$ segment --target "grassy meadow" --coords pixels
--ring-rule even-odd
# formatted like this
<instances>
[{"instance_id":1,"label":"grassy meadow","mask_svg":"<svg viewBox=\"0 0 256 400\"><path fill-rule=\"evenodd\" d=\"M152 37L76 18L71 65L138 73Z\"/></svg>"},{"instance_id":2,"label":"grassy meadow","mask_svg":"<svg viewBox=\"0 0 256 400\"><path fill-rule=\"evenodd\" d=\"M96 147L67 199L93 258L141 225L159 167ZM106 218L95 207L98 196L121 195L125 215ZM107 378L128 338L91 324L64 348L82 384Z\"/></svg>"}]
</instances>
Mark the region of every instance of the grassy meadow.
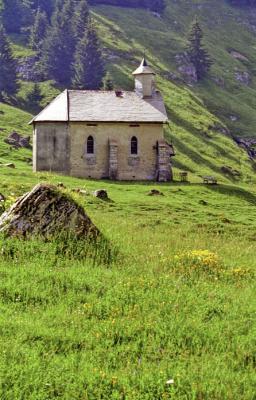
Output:
<instances>
[{"instance_id":1,"label":"grassy meadow","mask_svg":"<svg viewBox=\"0 0 256 400\"><path fill-rule=\"evenodd\" d=\"M189 0L174 1L168 0L165 16L160 20L147 11L101 6L92 8L92 15L98 26L108 66L117 87L133 89L131 71L136 68L145 48L149 61L157 72L158 85L164 96L170 121L166 129L166 137L173 142L177 154L174 160L174 183L166 184L83 180L46 173L33 174L30 165L31 151L26 149L14 150L3 141L13 129L26 136L33 130L27 124L32 117L26 98L33 84L22 81L17 98L19 108L0 103L0 191L6 198L5 204L0 203L0 214L20 196L40 182L63 183L67 194L84 207L89 216L104 235L112 250L110 259L99 244L91 247L86 243L56 240L48 243L37 239L25 241L0 237L0 400L7 400L218 400L256 400L256 305L255 292L256 192L255 165L225 132L227 127L237 136L255 136L255 50L255 38L248 25L249 13L229 6L221 1ZM202 22L207 46L211 51L215 62L209 79L193 87L172 79L168 74L177 70L175 55L184 50L186 33L195 13ZM27 44L27 36L11 36L15 56L22 57L33 55ZM101 188L107 189L111 203L74 192L77 187L91 192ZM44 97L41 106L45 106L58 92L51 80L40 84ZM242 86L235 81L234 72L248 70L252 78L249 86ZM218 177L218 186L202 185L202 175L212 175ZM249 59L247 63L231 58L230 50L239 51ZM179 183L180 170L188 170L190 183ZM147 196L152 188L160 189L164 196ZM215 77L224 78L224 87L216 85ZM17 167L13 170L2 165L11 162ZM231 114L239 118L235 121L230 120Z\"/></svg>"},{"instance_id":2,"label":"grassy meadow","mask_svg":"<svg viewBox=\"0 0 256 400\"><path fill-rule=\"evenodd\" d=\"M39 182L63 183L66 187L65 191L84 207L93 221L109 241L115 255L110 263L103 262L97 249L86 257L76 255L74 242L62 244L57 240L50 243L35 240L27 242L0 238L0 352L0 398L4 400L89 399L124 399L129 400L184 399L229 399L254 400L256 381L255 370L255 272L256 190L248 186L221 184L217 186L205 186L199 183L182 184L177 182L171 184L98 182L42 173L33 175L28 166L14 170L1 168L0 192L7 196L6 207L17 197ZM93 197L71 192L75 188L83 188L90 192L103 187L107 189L112 202L104 202ZM151 188L162 190L163 196L147 196ZM165 383L173 378L174 384Z\"/></svg>"}]
</instances>

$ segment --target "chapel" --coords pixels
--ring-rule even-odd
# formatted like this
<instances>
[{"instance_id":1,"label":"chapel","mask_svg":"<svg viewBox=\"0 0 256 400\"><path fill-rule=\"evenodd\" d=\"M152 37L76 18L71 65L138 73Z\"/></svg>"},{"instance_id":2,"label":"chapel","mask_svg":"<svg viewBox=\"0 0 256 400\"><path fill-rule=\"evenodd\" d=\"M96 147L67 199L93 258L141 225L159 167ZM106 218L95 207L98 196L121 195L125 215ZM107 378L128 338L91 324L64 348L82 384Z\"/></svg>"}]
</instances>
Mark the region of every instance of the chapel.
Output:
<instances>
[{"instance_id":1,"label":"chapel","mask_svg":"<svg viewBox=\"0 0 256 400\"><path fill-rule=\"evenodd\" d=\"M144 57L141 64L133 73L135 81L135 91L125 91L121 90L111 91L66 90L57 97L41 112L30 122L34 127L33 140L33 171L50 171L77 177L100 179L127 180L154 180L162 182L171 181L172 175L170 157L174 155L173 148L164 140L164 126L168 121L163 99L155 84L155 73L148 64Z\"/></svg>"}]
</instances>

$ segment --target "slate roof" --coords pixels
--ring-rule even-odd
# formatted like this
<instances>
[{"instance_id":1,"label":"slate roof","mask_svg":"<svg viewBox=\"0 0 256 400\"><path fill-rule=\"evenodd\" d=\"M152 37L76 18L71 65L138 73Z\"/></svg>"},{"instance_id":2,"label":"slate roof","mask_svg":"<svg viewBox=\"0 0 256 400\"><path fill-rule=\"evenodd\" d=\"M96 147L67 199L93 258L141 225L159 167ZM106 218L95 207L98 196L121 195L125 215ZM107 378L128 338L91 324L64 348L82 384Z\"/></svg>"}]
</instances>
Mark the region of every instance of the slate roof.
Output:
<instances>
[{"instance_id":1,"label":"slate roof","mask_svg":"<svg viewBox=\"0 0 256 400\"><path fill-rule=\"evenodd\" d=\"M94 91L72 90L66 90L57 97L39 114L29 123L44 122L134 122L152 122L164 123L168 120L162 96L159 92L155 92L152 97L142 98L132 91L122 91L121 94L114 91Z\"/></svg>"}]
</instances>

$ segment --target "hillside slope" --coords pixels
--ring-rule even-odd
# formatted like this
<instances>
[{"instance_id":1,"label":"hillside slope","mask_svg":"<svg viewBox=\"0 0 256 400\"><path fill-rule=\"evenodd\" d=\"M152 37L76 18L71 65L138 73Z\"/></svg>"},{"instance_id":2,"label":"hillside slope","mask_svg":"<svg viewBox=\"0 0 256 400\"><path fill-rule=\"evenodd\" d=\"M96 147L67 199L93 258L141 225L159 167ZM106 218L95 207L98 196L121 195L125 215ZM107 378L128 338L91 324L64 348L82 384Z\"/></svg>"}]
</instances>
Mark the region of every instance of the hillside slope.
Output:
<instances>
[{"instance_id":1,"label":"hillside slope","mask_svg":"<svg viewBox=\"0 0 256 400\"><path fill-rule=\"evenodd\" d=\"M30 114L19 109L5 104L0 104L0 164L15 162L15 165L21 170L27 171L28 167L27 161L31 156L31 151L28 149L24 149L24 148L17 150L5 143L4 140L10 133L14 131L18 132L23 135L27 136L31 134L31 127L27 125L31 118Z\"/></svg>"},{"instance_id":2,"label":"hillside slope","mask_svg":"<svg viewBox=\"0 0 256 400\"><path fill-rule=\"evenodd\" d=\"M225 181L233 181L242 180L248 182L254 181L254 165L243 150L239 148L233 140L232 135L237 136L254 137L255 120L254 109L256 89L254 74L254 64L256 57L254 46L255 35L252 30L253 15L249 10L233 8L221 0L213 2L205 0L166 0L167 7L162 18L147 10L116 7L102 5L92 8L92 14L97 23L109 69L113 76L116 86L126 89L133 89L133 79L131 73L138 63L145 49L148 58L158 75L158 85L165 97L170 123L166 130L166 137L174 143L177 154L174 163L177 178L178 169L191 171L190 179L198 181L201 175L212 174ZM177 58L184 50L190 23L196 14L200 20L205 33L205 41L215 62L209 78L200 83L188 85L179 77ZM24 37L12 37L15 51L17 56L29 55L29 51L24 45ZM250 82L248 86L237 81L237 75L248 71ZM49 100L56 92L46 83L42 83L42 87ZM24 82L19 96L22 101L30 84ZM244 55L243 61L234 58L234 53L230 54L231 50ZM0 117L0 128L2 122Z\"/></svg>"},{"instance_id":3,"label":"hillside slope","mask_svg":"<svg viewBox=\"0 0 256 400\"><path fill-rule=\"evenodd\" d=\"M241 86L240 90L247 101L240 107L241 100L235 94L238 84L232 74L227 73L225 65L225 57L229 63L229 69L235 69L240 62L234 59L228 52L228 44L218 41L218 45L213 45L215 30L211 30L212 22L211 14L219 21L218 30L219 37L224 36L225 26L225 18L229 18L229 32L225 35L231 37L230 32L236 29L236 18L241 12L246 19L245 11L234 9L220 1L215 2L215 7L208 1L193 2L189 1L177 1L169 0L163 17L159 18L149 11L107 6L100 6L93 8L93 14L97 22L109 61L109 66L118 86L133 89L133 83L131 72L137 64L144 50L158 74L158 85L164 94L170 120L170 124L166 132L168 138L173 141L177 151L177 155L174 163L176 167L194 172L198 175L209 173L219 174L228 167L231 172L226 175L226 179L233 179L236 174L233 170L239 171L243 179L249 180L253 172L246 154L238 148L228 135L223 135L227 127L231 129L231 134L253 136L254 116L252 108L254 91L253 87ZM184 50L186 43L185 39L189 25L196 13L200 17L206 34L206 44L213 56L215 63L209 78L202 83L188 86L178 78L177 67L176 58ZM240 43L249 43L248 35L252 44L253 34L245 27ZM244 110L244 114L237 122L236 131L230 123L229 115L240 115ZM220 87L213 80L217 77L227 79L226 87ZM233 36L233 48L237 38ZM177 79L170 79L176 74ZM238 46L237 51L242 50ZM240 123L241 129L237 128ZM227 103L229 108L225 108Z\"/></svg>"},{"instance_id":4,"label":"hillside slope","mask_svg":"<svg viewBox=\"0 0 256 400\"><path fill-rule=\"evenodd\" d=\"M254 111L256 104L255 64L256 60L255 41L256 9L252 9L232 7L222 0L213 1L205 0L166 0L167 7L162 18L158 18L148 11L127 9L107 6L94 8L95 13L105 29L109 29L111 33L107 36L103 34L103 39L106 46L118 51L122 50L128 53L128 57L132 59L134 48L138 49L137 54L144 49L153 56L164 77L175 78L174 74L179 77L178 68L182 63L182 58L178 57L185 49L187 36L191 22L196 15L199 20L205 34L205 43L214 61L213 67L209 78L199 84L194 84L192 90L204 100L207 107L227 124L234 135L239 136L255 136L254 128L256 120ZM122 39L124 43L121 47L118 39Z\"/></svg>"}]
</instances>

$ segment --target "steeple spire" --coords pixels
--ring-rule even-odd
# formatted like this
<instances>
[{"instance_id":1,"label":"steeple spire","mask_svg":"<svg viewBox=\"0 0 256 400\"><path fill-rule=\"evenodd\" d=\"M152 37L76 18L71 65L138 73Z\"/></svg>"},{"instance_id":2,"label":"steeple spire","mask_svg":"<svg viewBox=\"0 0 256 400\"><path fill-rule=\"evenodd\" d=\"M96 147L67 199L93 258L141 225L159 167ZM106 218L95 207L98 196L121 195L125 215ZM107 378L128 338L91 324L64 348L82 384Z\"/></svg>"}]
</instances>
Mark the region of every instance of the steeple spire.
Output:
<instances>
[{"instance_id":1,"label":"steeple spire","mask_svg":"<svg viewBox=\"0 0 256 400\"><path fill-rule=\"evenodd\" d=\"M156 75L149 65L144 55L140 65L133 73L135 77L135 89L137 94L143 97L152 97L155 90L155 75Z\"/></svg>"},{"instance_id":2,"label":"steeple spire","mask_svg":"<svg viewBox=\"0 0 256 400\"><path fill-rule=\"evenodd\" d=\"M140 65L133 73L133 75L146 74L151 74L155 75L154 71L151 68L148 64L148 63L145 57L143 57L143 58Z\"/></svg>"},{"instance_id":3,"label":"steeple spire","mask_svg":"<svg viewBox=\"0 0 256 400\"><path fill-rule=\"evenodd\" d=\"M144 67L148 66L148 64L145 57L145 53L142 61Z\"/></svg>"}]
</instances>

